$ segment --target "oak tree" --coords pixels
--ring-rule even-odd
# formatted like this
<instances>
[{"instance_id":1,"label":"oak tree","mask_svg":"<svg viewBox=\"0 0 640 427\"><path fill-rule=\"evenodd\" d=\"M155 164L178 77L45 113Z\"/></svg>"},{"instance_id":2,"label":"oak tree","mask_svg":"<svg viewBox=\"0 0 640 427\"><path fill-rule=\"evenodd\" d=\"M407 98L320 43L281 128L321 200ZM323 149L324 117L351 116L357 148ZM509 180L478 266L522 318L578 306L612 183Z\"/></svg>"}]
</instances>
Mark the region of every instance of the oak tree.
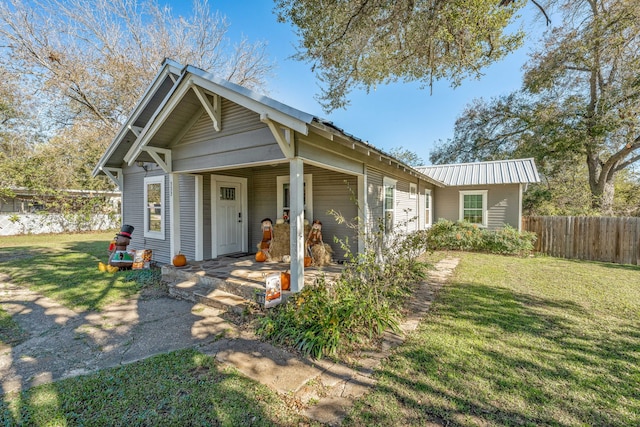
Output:
<instances>
[{"instance_id":1,"label":"oak tree","mask_svg":"<svg viewBox=\"0 0 640 427\"><path fill-rule=\"evenodd\" d=\"M12 79L2 79L1 85L10 80L10 85L0 86L0 122L6 123L20 105L33 113L29 121L13 127L11 143L22 149L20 155L0 156L0 170L10 172L2 176L1 187L20 186L38 187L45 191L65 188L102 189L106 184L91 179L91 170L111 139L122 125L156 74L163 60L167 58L199 67L220 77L253 89L262 89L274 66L267 57L264 42L251 42L246 38L233 43L227 36L228 23L225 17L211 10L206 0L196 0L187 15L179 16L156 0L6 0L0 3L0 71ZM26 136L30 128L42 129L37 143Z\"/></svg>"},{"instance_id":2,"label":"oak tree","mask_svg":"<svg viewBox=\"0 0 640 427\"><path fill-rule=\"evenodd\" d=\"M484 67L501 59L521 45L523 36L521 31L509 32L505 30L515 12L523 6L523 2L505 2L502 7L497 0L400 0L391 2L382 0L325 1L307 0L276 0L276 9L280 22L290 22L296 27L300 41L296 58L311 63L324 87L320 100L325 110L330 111L348 106L347 94L355 88L373 89L378 85L396 81L419 82L431 87L435 80L445 79L458 86L465 77L479 77Z\"/></svg>"},{"instance_id":3,"label":"oak tree","mask_svg":"<svg viewBox=\"0 0 640 427\"><path fill-rule=\"evenodd\" d=\"M487 101L477 101L469 106L457 121L453 139L442 145L431 154L431 161L437 163L458 159L467 160L500 158L517 155L534 155L548 174L572 161L585 162L592 209L604 215L613 214L616 175L640 161L640 81L637 71L640 67L640 3L624 0L558 0L551 3L558 7L563 19L560 25L550 30L526 65L522 91Z\"/></svg>"}]
</instances>

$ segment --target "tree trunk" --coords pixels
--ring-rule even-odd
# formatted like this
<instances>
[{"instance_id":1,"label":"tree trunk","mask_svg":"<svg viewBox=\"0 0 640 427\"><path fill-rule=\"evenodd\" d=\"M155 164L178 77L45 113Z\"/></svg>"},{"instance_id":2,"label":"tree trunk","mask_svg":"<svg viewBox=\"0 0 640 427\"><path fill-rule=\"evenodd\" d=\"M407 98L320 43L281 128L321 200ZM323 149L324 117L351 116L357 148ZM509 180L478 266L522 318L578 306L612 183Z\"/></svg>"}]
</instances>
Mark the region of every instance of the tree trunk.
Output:
<instances>
[{"instance_id":1,"label":"tree trunk","mask_svg":"<svg viewBox=\"0 0 640 427\"><path fill-rule=\"evenodd\" d=\"M616 169L607 164L602 164L597 154L591 153L587 155L587 162L589 173L589 182L592 198L592 208L604 216L613 216L613 203L615 190L614 186L615 170Z\"/></svg>"}]
</instances>

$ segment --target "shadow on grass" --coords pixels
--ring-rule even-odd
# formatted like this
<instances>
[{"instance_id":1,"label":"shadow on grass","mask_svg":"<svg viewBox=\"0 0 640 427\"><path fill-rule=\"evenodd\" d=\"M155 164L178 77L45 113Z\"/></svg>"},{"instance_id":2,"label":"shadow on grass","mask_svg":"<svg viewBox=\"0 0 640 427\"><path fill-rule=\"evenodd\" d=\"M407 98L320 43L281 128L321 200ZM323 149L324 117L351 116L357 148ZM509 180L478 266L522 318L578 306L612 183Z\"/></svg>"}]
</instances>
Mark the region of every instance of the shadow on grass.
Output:
<instances>
[{"instance_id":1,"label":"shadow on grass","mask_svg":"<svg viewBox=\"0 0 640 427\"><path fill-rule=\"evenodd\" d=\"M232 370L221 368L214 359L192 350L183 350L154 357L131 365L103 370L94 375L62 381L31 389L21 394L20 398L9 403L0 402L0 414L6 426L21 425L103 425L126 426L179 425L217 425L244 426L299 425L300 420L297 416L285 413L286 405L275 393Z\"/></svg>"},{"instance_id":2,"label":"shadow on grass","mask_svg":"<svg viewBox=\"0 0 640 427\"><path fill-rule=\"evenodd\" d=\"M561 258L565 261L570 263L581 264L591 264L614 270L622 270L627 271L636 272L640 273L640 265L623 264L619 264L610 262L592 261L588 260L572 259L567 259Z\"/></svg>"},{"instance_id":3,"label":"shadow on grass","mask_svg":"<svg viewBox=\"0 0 640 427\"><path fill-rule=\"evenodd\" d=\"M147 299L127 299L116 305L106 304L137 291L136 284L123 281L121 272L114 275L97 271L97 261L106 261L106 242L72 242L58 247L24 247L0 250L0 270L13 280L5 285L14 289L13 298L1 302L30 333L30 339L0 353L0 394L5 393L0 404L0 418L4 425L298 425L301 419L274 393L234 371L223 369L211 358L190 350L176 351L176 349L210 345L218 340L230 326L222 319L192 310L192 304L167 298ZM167 353L152 359L135 363L149 354ZM40 295L45 293L63 304L58 304ZM128 365L115 368L99 369L122 364ZM92 308L105 308L96 313ZM26 287L37 293L26 292Z\"/></svg>"},{"instance_id":4,"label":"shadow on grass","mask_svg":"<svg viewBox=\"0 0 640 427\"><path fill-rule=\"evenodd\" d=\"M47 247L37 246L26 246L0 249L0 271L9 275L13 283L26 287L62 302L65 306L79 310L99 309L110 303L134 294L138 291L135 283L122 281L121 277L123 272L112 274L98 271L98 262L107 263L109 255L107 250L109 242L99 241L82 241L80 242L64 242L59 245L51 244Z\"/></svg>"},{"instance_id":5,"label":"shadow on grass","mask_svg":"<svg viewBox=\"0 0 640 427\"><path fill-rule=\"evenodd\" d=\"M640 421L640 397L637 386L640 375L640 322L628 321L604 325L584 308L572 301L554 299L515 292L505 288L474 283L462 283L447 287L423 323L419 332L400 348L380 373L378 388L358 405L345 425L385 425L424 425L428 423L457 426L468 425L637 425Z\"/></svg>"}]
</instances>

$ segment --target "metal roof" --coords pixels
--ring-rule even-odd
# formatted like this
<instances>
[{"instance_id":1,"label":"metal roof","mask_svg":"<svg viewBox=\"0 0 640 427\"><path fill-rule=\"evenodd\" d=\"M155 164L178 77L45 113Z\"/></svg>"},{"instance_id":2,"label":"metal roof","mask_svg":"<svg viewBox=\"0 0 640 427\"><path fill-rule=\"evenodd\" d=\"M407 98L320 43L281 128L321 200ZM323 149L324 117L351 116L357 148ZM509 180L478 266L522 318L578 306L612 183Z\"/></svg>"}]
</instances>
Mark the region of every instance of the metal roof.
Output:
<instances>
[{"instance_id":1,"label":"metal roof","mask_svg":"<svg viewBox=\"0 0 640 427\"><path fill-rule=\"evenodd\" d=\"M456 164L438 165L417 167L416 169L428 176L443 183L448 186L483 185L502 184L531 183L540 182L540 180L535 163L533 158L518 159Z\"/></svg>"},{"instance_id":2,"label":"metal roof","mask_svg":"<svg viewBox=\"0 0 640 427\"><path fill-rule=\"evenodd\" d=\"M101 158L93 171L94 176L102 172L104 167L109 166L119 167L123 161L134 161L139 154L141 145L148 143L151 137L147 138L148 128L152 127L161 112L166 106L182 84L194 84L205 88L247 108L288 126L306 135L310 126L341 136L354 150L357 145L378 154L380 161L384 161L437 186L442 187L442 183L426 175L422 171L410 166L364 141L346 132L328 121L297 109L241 86L219 78L208 72L190 65L184 66L167 58L163 63L160 71L127 121Z\"/></svg>"}]
</instances>

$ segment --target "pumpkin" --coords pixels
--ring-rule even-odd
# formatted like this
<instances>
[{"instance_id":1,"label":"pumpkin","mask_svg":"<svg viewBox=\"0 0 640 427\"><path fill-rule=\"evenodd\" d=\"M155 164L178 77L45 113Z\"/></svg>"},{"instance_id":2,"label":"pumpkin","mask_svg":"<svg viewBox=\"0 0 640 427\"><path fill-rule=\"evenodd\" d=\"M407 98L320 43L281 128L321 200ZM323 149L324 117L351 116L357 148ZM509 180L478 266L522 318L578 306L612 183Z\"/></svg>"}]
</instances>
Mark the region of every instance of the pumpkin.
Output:
<instances>
[{"instance_id":1,"label":"pumpkin","mask_svg":"<svg viewBox=\"0 0 640 427\"><path fill-rule=\"evenodd\" d=\"M304 259L304 267L308 267L312 265L312 258L308 256L305 256Z\"/></svg>"},{"instance_id":2,"label":"pumpkin","mask_svg":"<svg viewBox=\"0 0 640 427\"><path fill-rule=\"evenodd\" d=\"M267 258L266 253L263 251L258 251L256 254L255 258L257 262L265 262Z\"/></svg>"},{"instance_id":3,"label":"pumpkin","mask_svg":"<svg viewBox=\"0 0 640 427\"><path fill-rule=\"evenodd\" d=\"M286 291L289 290L290 290L290 273L286 272L282 272L281 275L281 289Z\"/></svg>"},{"instance_id":4,"label":"pumpkin","mask_svg":"<svg viewBox=\"0 0 640 427\"><path fill-rule=\"evenodd\" d=\"M186 257L184 254L178 253L173 258L172 262L174 266L178 267L182 267L186 265L187 263Z\"/></svg>"}]
</instances>

